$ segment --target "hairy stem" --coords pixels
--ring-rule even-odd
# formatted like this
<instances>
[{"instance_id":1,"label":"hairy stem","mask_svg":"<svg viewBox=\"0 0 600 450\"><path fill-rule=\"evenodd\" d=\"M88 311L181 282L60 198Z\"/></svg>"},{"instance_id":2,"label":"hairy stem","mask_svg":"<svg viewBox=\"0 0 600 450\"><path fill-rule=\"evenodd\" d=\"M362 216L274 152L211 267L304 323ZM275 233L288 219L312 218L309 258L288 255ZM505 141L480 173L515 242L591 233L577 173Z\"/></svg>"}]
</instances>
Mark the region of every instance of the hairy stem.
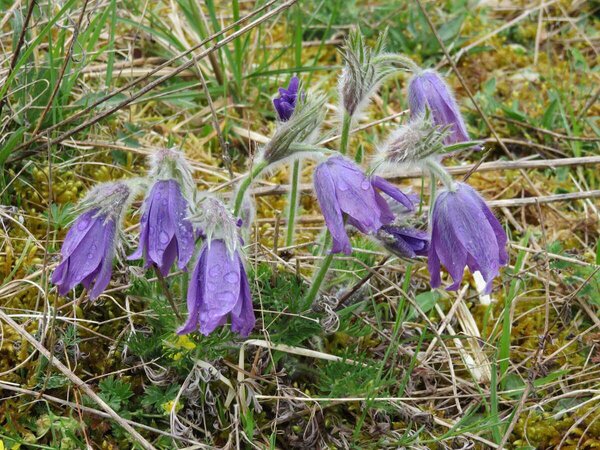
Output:
<instances>
[{"instance_id":1,"label":"hairy stem","mask_svg":"<svg viewBox=\"0 0 600 450\"><path fill-rule=\"evenodd\" d=\"M266 161L262 161L255 166L250 173L248 173L241 183L235 198L234 209L234 216L239 217L240 212L244 197L246 192L251 185L255 178L267 167L268 163Z\"/></svg>"},{"instance_id":2,"label":"hairy stem","mask_svg":"<svg viewBox=\"0 0 600 450\"><path fill-rule=\"evenodd\" d=\"M327 273L330 266L333 260L333 254L328 254L323 260L320 267L318 271L315 275L311 284L309 291L306 296L306 303L310 303L312 305L317 297L321 286Z\"/></svg>"},{"instance_id":3,"label":"hairy stem","mask_svg":"<svg viewBox=\"0 0 600 450\"><path fill-rule=\"evenodd\" d=\"M432 158L428 158L425 163L426 167L435 178L439 178L448 190L452 191L456 191L456 185L452 177L446 170L442 164Z\"/></svg>"},{"instance_id":4,"label":"hairy stem","mask_svg":"<svg viewBox=\"0 0 600 450\"><path fill-rule=\"evenodd\" d=\"M293 246L295 226L296 211L298 204L298 189L300 169L300 160L296 160L293 164L292 172L291 185L288 201L289 205L287 230L286 241L286 246Z\"/></svg>"},{"instance_id":5,"label":"hairy stem","mask_svg":"<svg viewBox=\"0 0 600 450\"><path fill-rule=\"evenodd\" d=\"M165 279L160 270L155 263L153 266L155 273L167 300L172 308L176 316L179 321L183 321L183 318L180 313L176 305L173 297L170 291L167 283Z\"/></svg>"},{"instance_id":6,"label":"hairy stem","mask_svg":"<svg viewBox=\"0 0 600 450\"><path fill-rule=\"evenodd\" d=\"M349 138L351 122L352 122L352 116L345 111L343 119L341 136L340 153L345 154L347 153Z\"/></svg>"}]
</instances>

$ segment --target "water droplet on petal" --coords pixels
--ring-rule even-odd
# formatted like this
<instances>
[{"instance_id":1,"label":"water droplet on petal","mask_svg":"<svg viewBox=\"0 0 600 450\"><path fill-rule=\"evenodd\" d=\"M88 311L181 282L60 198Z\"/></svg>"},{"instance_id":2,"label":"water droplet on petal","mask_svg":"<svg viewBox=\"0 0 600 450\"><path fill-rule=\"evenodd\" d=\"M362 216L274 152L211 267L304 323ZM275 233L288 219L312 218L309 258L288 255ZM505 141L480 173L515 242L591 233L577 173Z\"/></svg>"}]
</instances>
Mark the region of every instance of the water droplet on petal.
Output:
<instances>
[{"instance_id":1,"label":"water droplet on petal","mask_svg":"<svg viewBox=\"0 0 600 450\"><path fill-rule=\"evenodd\" d=\"M370 189L371 185L369 181L366 180L361 183L361 188L365 191Z\"/></svg>"},{"instance_id":2,"label":"water droplet on petal","mask_svg":"<svg viewBox=\"0 0 600 450\"><path fill-rule=\"evenodd\" d=\"M166 244L169 242L169 238L168 234L164 231L161 231L159 238L160 243L162 244Z\"/></svg>"},{"instance_id":3,"label":"water droplet on petal","mask_svg":"<svg viewBox=\"0 0 600 450\"><path fill-rule=\"evenodd\" d=\"M90 221L88 217L81 219L77 226L77 229L81 231L83 231L88 225Z\"/></svg>"},{"instance_id":4,"label":"water droplet on petal","mask_svg":"<svg viewBox=\"0 0 600 450\"><path fill-rule=\"evenodd\" d=\"M239 279L239 277L238 273L234 272L231 272L225 275L225 280L230 283L237 283Z\"/></svg>"},{"instance_id":5,"label":"water droplet on petal","mask_svg":"<svg viewBox=\"0 0 600 450\"><path fill-rule=\"evenodd\" d=\"M338 189L341 191L347 191L349 188L348 184L342 181L341 180L338 184Z\"/></svg>"}]
</instances>

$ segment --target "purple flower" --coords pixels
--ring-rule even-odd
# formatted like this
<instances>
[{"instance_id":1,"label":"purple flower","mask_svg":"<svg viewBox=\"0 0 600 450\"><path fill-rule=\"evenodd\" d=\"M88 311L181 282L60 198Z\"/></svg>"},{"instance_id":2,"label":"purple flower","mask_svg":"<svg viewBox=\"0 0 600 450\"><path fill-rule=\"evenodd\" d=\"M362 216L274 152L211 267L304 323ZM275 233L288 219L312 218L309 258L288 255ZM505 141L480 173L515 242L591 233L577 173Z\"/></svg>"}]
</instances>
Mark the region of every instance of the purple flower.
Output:
<instances>
[{"instance_id":1,"label":"purple flower","mask_svg":"<svg viewBox=\"0 0 600 450\"><path fill-rule=\"evenodd\" d=\"M192 226L187 217L188 204L183 195L178 182L171 180L158 180L153 186L144 203L144 212L141 220L140 241L137 251L128 258L129 260L144 258L148 268L152 263L158 267L163 276L167 275L177 256L179 269L184 269L193 255L195 240Z\"/></svg>"},{"instance_id":2,"label":"purple flower","mask_svg":"<svg viewBox=\"0 0 600 450\"><path fill-rule=\"evenodd\" d=\"M278 114L280 121L284 122L290 119L294 111L298 95L299 85L299 78L294 75L291 79L287 89L283 88L279 88L279 98L273 99L273 104Z\"/></svg>"},{"instance_id":3,"label":"purple flower","mask_svg":"<svg viewBox=\"0 0 600 450\"><path fill-rule=\"evenodd\" d=\"M426 256L429 249L429 237L427 233L410 227L391 224L383 226L378 232L378 236L386 248L391 252L399 256L413 258L416 256Z\"/></svg>"},{"instance_id":4,"label":"purple flower","mask_svg":"<svg viewBox=\"0 0 600 450\"><path fill-rule=\"evenodd\" d=\"M411 114L411 118L424 114L426 106L430 110L435 124L441 126L450 126L449 134L445 140L445 145L468 141L470 140L465 123L451 89L437 72L433 70L425 70L414 75L409 83L408 92L408 97Z\"/></svg>"},{"instance_id":5,"label":"purple flower","mask_svg":"<svg viewBox=\"0 0 600 450\"><path fill-rule=\"evenodd\" d=\"M94 283L89 293L90 300L96 299L107 286L111 278L115 244L116 221L112 218L108 218L106 214L99 213L98 209L92 209L80 215L68 232L61 249L62 261L53 272L51 282L57 285L59 295L65 295L80 282L87 290Z\"/></svg>"},{"instance_id":6,"label":"purple flower","mask_svg":"<svg viewBox=\"0 0 600 450\"><path fill-rule=\"evenodd\" d=\"M349 239L346 233L343 214L346 214L349 223L365 234L374 233L384 225L394 220L394 216L387 202L376 189L381 190L410 210L414 208L412 199L383 178L376 176L368 178L356 164L341 156L334 156L318 166L314 174L314 184L317 198L328 228L333 238L332 253L351 253L351 247Z\"/></svg>"},{"instance_id":7,"label":"purple flower","mask_svg":"<svg viewBox=\"0 0 600 450\"><path fill-rule=\"evenodd\" d=\"M227 316L231 315L231 330L245 337L249 335L255 324L255 317L253 309L250 288L242 261L237 251L231 254L223 240L218 239L204 243L194 271L189 283L187 300L188 310L188 318L185 324L178 330L178 334L186 334L199 329L202 334L207 335L226 322Z\"/></svg>"},{"instance_id":8,"label":"purple flower","mask_svg":"<svg viewBox=\"0 0 600 450\"><path fill-rule=\"evenodd\" d=\"M429 250L429 270L431 278L431 285L438 288L441 284L440 273L440 262L446 267L453 280L453 284L446 289L451 290L457 290L463 278L464 269L467 265L472 272L479 270L487 284L485 293L490 293L492 286L492 280L498 275L500 267L506 265L508 261L508 257L506 249L507 237L503 228L479 194L467 184L457 183L456 191L443 191L436 198L432 215L432 231L431 244Z\"/></svg>"}]
</instances>

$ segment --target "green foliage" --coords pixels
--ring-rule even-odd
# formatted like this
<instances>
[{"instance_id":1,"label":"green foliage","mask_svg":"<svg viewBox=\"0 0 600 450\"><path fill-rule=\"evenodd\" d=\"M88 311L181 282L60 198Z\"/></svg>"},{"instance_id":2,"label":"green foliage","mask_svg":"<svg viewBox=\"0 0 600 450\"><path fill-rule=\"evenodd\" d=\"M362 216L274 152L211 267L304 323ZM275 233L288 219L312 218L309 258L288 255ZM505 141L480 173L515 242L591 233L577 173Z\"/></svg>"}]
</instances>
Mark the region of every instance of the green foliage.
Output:
<instances>
[{"instance_id":1,"label":"green foliage","mask_svg":"<svg viewBox=\"0 0 600 450\"><path fill-rule=\"evenodd\" d=\"M119 411L127 405L128 399L134 395L130 384L111 375L99 382L100 391L98 395L114 410Z\"/></svg>"}]
</instances>

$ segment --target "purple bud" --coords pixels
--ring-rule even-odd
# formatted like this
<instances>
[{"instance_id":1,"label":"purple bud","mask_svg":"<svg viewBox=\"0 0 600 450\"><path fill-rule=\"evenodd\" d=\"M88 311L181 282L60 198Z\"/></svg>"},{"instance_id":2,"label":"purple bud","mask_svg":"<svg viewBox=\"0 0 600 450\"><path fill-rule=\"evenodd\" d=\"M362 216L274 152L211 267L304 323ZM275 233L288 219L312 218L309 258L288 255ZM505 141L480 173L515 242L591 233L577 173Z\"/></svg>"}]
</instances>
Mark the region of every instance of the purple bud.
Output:
<instances>
[{"instance_id":1,"label":"purple bud","mask_svg":"<svg viewBox=\"0 0 600 450\"><path fill-rule=\"evenodd\" d=\"M413 200L393 185L380 177L374 176L369 179L355 163L341 156L334 156L318 166L314 174L314 184L317 198L327 226L333 238L332 253L351 253L351 245L345 230L344 214L346 214L349 223L365 234L375 233L384 225L394 220L394 216L387 202L376 189L381 190L408 209L413 210Z\"/></svg>"},{"instance_id":2,"label":"purple bud","mask_svg":"<svg viewBox=\"0 0 600 450\"><path fill-rule=\"evenodd\" d=\"M457 290L462 280L465 266L473 272L479 270L487 284L485 294L491 291L493 279L498 275L500 267L506 265L508 261L508 257L506 249L507 239L506 233L497 219L490 210L480 195L469 185L458 182L456 191L447 190L440 192L435 201L432 216L432 229L431 244L429 250L429 269L432 287L437 287L441 286L440 271L440 263L446 267L453 280L453 284L446 289L451 290Z\"/></svg>"},{"instance_id":3,"label":"purple bud","mask_svg":"<svg viewBox=\"0 0 600 450\"><path fill-rule=\"evenodd\" d=\"M57 266L52 275L52 281L58 288L59 295L65 295L80 282L87 290L93 284L89 294L90 299L95 299L102 293L109 283L112 272L112 264L114 255L116 224L115 219L102 213L97 208L81 214L76 220L68 232L61 249L62 259L61 263Z\"/></svg>"},{"instance_id":4,"label":"purple bud","mask_svg":"<svg viewBox=\"0 0 600 450\"><path fill-rule=\"evenodd\" d=\"M290 119L294 111L298 95L299 85L299 78L294 75L291 79L287 89L283 88L279 88L279 98L273 99L273 104L277 112L280 121L284 122Z\"/></svg>"},{"instance_id":5,"label":"purple bud","mask_svg":"<svg viewBox=\"0 0 600 450\"><path fill-rule=\"evenodd\" d=\"M163 276L167 275L177 257L179 269L184 269L193 255L195 241L192 225L187 218L188 212L188 204L181 192L179 184L174 180L162 180L156 182L147 196L144 203L144 211L140 225L140 241L137 251L128 258L129 260L145 258L147 268L154 263L160 270Z\"/></svg>"},{"instance_id":6,"label":"purple bud","mask_svg":"<svg viewBox=\"0 0 600 450\"><path fill-rule=\"evenodd\" d=\"M417 256L426 256L429 249L429 237L427 233L413 228L397 225L389 224L383 226L378 232L377 236L386 248L392 253L398 256L403 257L413 258Z\"/></svg>"},{"instance_id":7,"label":"purple bud","mask_svg":"<svg viewBox=\"0 0 600 450\"><path fill-rule=\"evenodd\" d=\"M205 335L211 334L217 327L226 324L228 314L231 316L231 329L244 337L248 336L254 327L255 320L249 284L242 261L237 251L232 254L228 252L226 244L219 239L204 243L195 268L189 283L187 300L188 310L188 318L186 322L176 333L185 334L198 330Z\"/></svg>"},{"instance_id":8,"label":"purple bud","mask_svg":"<svg viewBox=\"0 0 600 450\"><path fill-rule=\"evenodd\" d=\"M430 110L435 124L441 126L450 126L449 134L444 141L446 145L462 142L465 142L470 140L465 123L453 94L450 88L439 74L433 70L425 70L414 75L409 82L408 93L408 99L412 118L423 115L426 107Z\"/></svg>"}]
</instances>

